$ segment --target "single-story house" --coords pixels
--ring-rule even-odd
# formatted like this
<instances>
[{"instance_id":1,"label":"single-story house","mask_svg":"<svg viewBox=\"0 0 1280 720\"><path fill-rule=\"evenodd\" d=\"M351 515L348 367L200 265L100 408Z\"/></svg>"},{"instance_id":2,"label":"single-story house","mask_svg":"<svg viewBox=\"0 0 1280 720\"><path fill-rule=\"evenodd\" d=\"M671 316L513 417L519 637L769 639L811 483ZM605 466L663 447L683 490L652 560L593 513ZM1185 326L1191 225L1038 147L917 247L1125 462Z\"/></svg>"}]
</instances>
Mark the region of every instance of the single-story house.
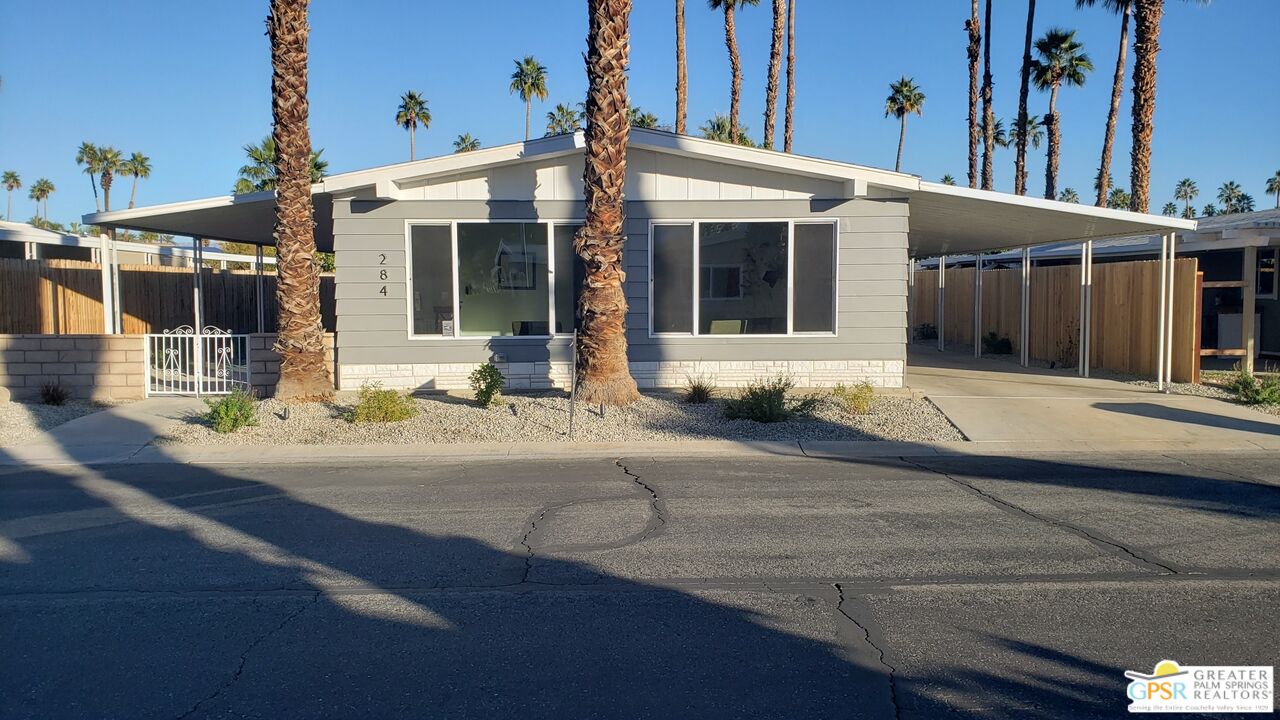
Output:
<instances>
[{"instance_id":1,"label":"single-story house","mask_svg":"<svg viewBox=\"0 0 1280 720\"><path fill-rule=\"evenodd\" d=\"M55 260L76 260L97 263L100 258L101 238L40 228L24 223L0 221L0 259ZM114 245L118 264L129 264L191 267L196 254L192 249L169 244L117 241ZM206 262L216 263L225 270L229 263L254 263L258 259L254 256L223 252L209 248L201 253ZM268 256L261 259L264 264L273 265L276 258Z\"/></svg>"},{"instance_id":2,"label":"single-story house","mask_svg":"<svg viewBox=\"0 0 1280 720\"><path fill-rule=\"evenodd\" d=\"M631 134L626 183L626 280L628 341L632 373L642 388L679 386L690 376L709 375L726 387L783 371L804 387L865 380L882 387L902 387L906 370L908 258L1145 233L1194 231L1196 222L942 185L897 172L638 129ZM514 388L565 386L570 375L578 272L571 241L582 220L583 137L578 133L334 175L313 186L317 247L336 252L336 361L339 387L349 389L374 380L392 388L441 389L464 387L473 367L492 360ZM274 216L273 195L267 192L84 215L85 224L270 245Z\"/></svg>"}]
</instances>

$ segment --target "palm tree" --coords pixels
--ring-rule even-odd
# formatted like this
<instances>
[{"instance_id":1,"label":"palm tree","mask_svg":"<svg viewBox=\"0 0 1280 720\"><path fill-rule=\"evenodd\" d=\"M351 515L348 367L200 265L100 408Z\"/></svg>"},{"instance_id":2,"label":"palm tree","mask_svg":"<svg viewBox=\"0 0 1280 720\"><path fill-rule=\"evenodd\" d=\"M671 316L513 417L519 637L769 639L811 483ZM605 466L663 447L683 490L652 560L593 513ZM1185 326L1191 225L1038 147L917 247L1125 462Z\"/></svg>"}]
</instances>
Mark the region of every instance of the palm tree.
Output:
<instances>
[{"instance_id":1,"label":"palm tree","mask_svg":"<svg viewBox=\"0 0 1280 720\"><path fill-rule=\"evenodd\" d=\"M275 163L275 235L277 255L278 334L274 349L280 356L279 377L275 393L278 398L291 403L331 399L333 388L325 357L320 306L319 273L314 232L314 214L311 190L316 154L312 152L309 128L308 71L308 0L271 0L267 22L273 72L271 88Z\"/></svg>"},{"instance_id":2,"label":"palm tree","mask_svg":"<svg viewBox=\"0 0 1280 720\"><path fill-rule=\"evenodd\" d=\"M788 153L792 152L795 96L795 4L796 0L788 0L787 35L787 48L786 95L784 116L784 152Z\"/></svg>"},{"instance_id":3,"label":"palm tree","mask_svg":"<svg viewBox=\"0 0 1280 720\"><path fill-rule=\"evenodd\" d=\"M985 22L986 32L983 41L983 82L982 89L984 146L982 176L982 189L992 190L994 182L994 172L993 165L996 140L994 135L996 122L994 117L993 100L993 84L990 55L992 27L992 0L985 0Z\"/></svg>"},{"instance_id":4,"label":"palm tree","mask_svg":"<svg viewBox=\"0 0 1280 720\"><path fill-rule=\"evenodd\" d=\"M1020 135L1025 135L1027 144L1033 149L1039 149L1044 140L1045 134L1045 124L1039 115L1028 115L1024 127L1020 128L1014 120L1014 128L1009 132L1009 136L1005 143L1004 147L1015 146Z\"/></svg>"},{"instance_id":5,"label":"palm tree","mask_svg":"<svg viewBox=\"0 0 1280 720\"><path fill-rule=\"evenodd\" d=\"M98 168L100 185L103 191L103 211L110 212L110 192L114 179L114 175L122 170L124 162L122 152L113 147L103 147L98 149Z\"/></svg>"},{"instance_id":6,"label":"palm tree","mask_svg":"<svg viewBox=\"0 0 1280 720\"><path fill-rule=\"evenodd\" d=\"M1173 202L1167 202L1162 209L1162 215L1172 217L1178 215L1178 206Z\"/></svg>"},{"instance_id":7,"label":"palm tree","mask_svg":"<svg viewBox=\"0 0 1280 720\"><path fill-rule=\"evenodd\" d=\"M772 150L774 145L774 136L779 78L781 72L782 50L785 20L786 0L773 0L773 11L772 34L766 88L766 96L764 118L764 134L763 147Z\"/></svg>"},{"instance_id":8,"label":"palm tree","mask_svg":"<svg viewBox=\"0 0 1280 720\"><path fill-rule=\"evenodd\" d=\"M629 372L625 327L627 303L623 288L624 225L625 205L623 194L629 133L627 78L631 0L588 0L589 28L586 62L589 85L586 104L584 195L586 209L583 224L575 239L575 250L585 265L585 277L579 301L582 331L579 337L579 392L584 402L620 405L630 404L640 398L636 384Z\"/></svg>"},{"instance_id":9,"label":"palm tree","mask_svg":"<svg viewBox=\"0 0 1280 720\"><path fill-rule=\"evenodd\" d=\"M1024 51L1020 78L1019 105L1016 128L1026 127L1028 115L1027 104L1032 63L1031 55L1035 9L1035 0L1028 0L1028 9L1024 43ZM1016 137L1015 172L1015 192L1019 195L1026 195L1026 135L1020 132Z\"/></svg>"},{"instance_id":10,"label":"palm tree","mask_svg":"<svg viewBox=\"0 0 1280 720\"><path fill-rule=\"evenodd\" d=\"M660 129L660 119L653 113L644 111L638 107L629 107L628 112L629 122L632 127L644 129Z\"/></svg>"},{"instance_id":11,"label":"palm tree","mask_svg":"<svg viewBox=\"0 0 1280 720\"><path fill-rule=\"evenodd\" d=\"M685 7L684 0L675 0L676 60L677 69L676 92L676 111L675 132L682 135L686 133L687 119L687 97L688 93L686 47L685 32Z\"/></svg>"},{"instance_id":12,"label":"palm tree","mask_svg":"<svg viewBox=\"0 0 1280 720\"><path fill-rule=\"evenodd\" d=\"M152 169L149 157L139 152L134 152L128 159L124 161L120 170L120 175L133 178L128 208L132 209L135 205L136 191L139 179L149 179Z\"/></svg>"},{"instance_id":13,"label":"palm tree","mask_svg":"<svg viewBox=\"0 0 1280 720\"><path fill-rule=\"evenodd\" d=\"M1005 148L1010 147L1013 143L1012 134L1007 134L1003 120L996 120L991 133L994 146Z\"/></svg>"},{"instance_id":14,"label":"palm tree","mask_svg":"<svg viewBox=\"0 0 1280 720\"><path fill-rule=\"evenodd\" d=\"M1079 197L1076 191L1070 187L1066 187L1061 192L1058 197L1059 202L1075 203L1079 203Z\"/></svg>"},{"instance_id":15,"label":"palm tree","mask_svg":"<svg viewBox=\"0 0 1280 720\"><path fill-rule=\"evenodd\" d=\"M968 182L970 188L977 188L979 180L978 147L981 137L978 119L979 81L979 63L981 55L981 27L979 17L979 0L971 0L971 16L963 23L968 37L967 55L969 66L968 151Z\"/></svg>"},{"instance_id":16,"label":"palm tree","mask_svg":"<svg viewBox=\"0 0 1280 720\"><path fill-rule=\"evenodd\" d=\"M7 202L6 220L12 221L12 199L13 191L20 189L22 185L20 178L16 171L5 171L2 178L2 182L7 192L8 197Z\"/></svg>"},{"instance_id":17,"label":"palm tree","mask_svg":"<svg viewBox=\"0 0 1280 720\"><path fill-rule=\"evenodd\" d=\"M477 150L481 147L480 141L469 133L460 135L454 140L453 145L455 154L458 153L469 152Z\"/></svg>"},{"instance_id":18,"label":"palm tree","mask_svg":"<svg viewBox=\"0 0 1280 720\"><path fill-rule=\"evenodd\" d=\"M1035 43L1038 58L1033 63L1032 67L1036 89L1050 91L1049 110L1044 122L1050 139L1046 170L1045 198L1053 200L1057 195L1056 187L1061 141L1060 117L1056 107L1058 92L1063 85L1080 87L1085 83L1086 73L1093 70L1092 62L1083 50L1083 44L1075 40L1075 32L1053 27Z\"/></svg>"},{"instance_id":19,"label":"palm tree","mask_svg":"<svg viewBox=\"0 0 1280 720\"><path fill-rule=\"evenodd\" d=\"M925 99L924 93L914 84L913 79L904 76L898 81L890 84L891 94L886 98L885 117L894 116L900 120L900 132L895 167L895 171L900 171L902 154L905 137L906 119L908 114L922 115L922 110Z\"/></svg>"},{"instance_id":20,"label":"palm tree","mask_svg":"<svg viewBox=\"0 0 1280 720\"><path fill-rule=\"evenodd\" d=\"M1271 194L1276 196L1276 208L1280 209L1280 170L1277 170L1274 175L1267 179L1265 187L1266 194Z\"/></svg>"},{"instance_id":21,"label":"palm tree","mask_svg":"<svg viewBox=\"0 0 1280 720\"><path fill-rule=\"evenodd\" d=\"M728 143L734 142L730 133L730 120L726 115L716 114L703 125L699 129L705 139ZM749 139L747 132L748 128L739 127L736 139L736 144L754 148L754 143Z\"/></svg>"},{"instance_id":22,"label":"palm tree","mask_svg":"<svg viewBox=\"0 0 1280 720\"><path fill-rule=\"evenodd\" d=\"M99 152L94 144L87 142L82 142L77 151L75 158L76 165L85 165L84 171L89 177L95 201L95 209L101 211L99 200L96 174L99 172Z\"/></svg>"},{"instance_id":23,"label":"palm tree","mask_svg":"<svg viewBox=\"0 0 1280 720\"><path fill-rule=\"evenodd\" d=\"M53 183L46 178L39 178L31 187L29 191L29 198L36 201L37 205L37 217L40 217L44 223L48 224L48 198L56 189ZM42 201L44 205L43 216L40 210Z\"/></svg>"},{"instance_id":24,"label":"palm tree","mask_svg":"<svg viewBox=\"0 0 1280 720\"><path fill-rule=\"evenodd\" d=\"M736 39L735 12L738 7L754 6L759 4L759 0L708 0L709 9L723 11L724 15L725 37L726 46L729 54L731 70L731 89L729 123L729 136L734 137L738 136L739 122L739 113L741 89L741 63Z\"/></svg>"},{"instance_id":25,"label":"palm tree","mask_svg":"<svg viewBox=\"0 0 1280 720\"><path fill-rule=\"evenodd\" d=\"M248 159L248 163L239 169L239 176L235 185L234 194L242 194L274 190L277 186L276 166L278 161L275 141L272 136L267 136L258 144L244 145L243 149ZM311 166L310 175L312 184L320 182L327 171L328 163L320 157L323 152L322 148L311 153Z\"/></svg>"},{"instance_id":26,"label":"palm tree","mask_svg":"<svg viewBox=\"0 0 1280 720\"><path fill-rule=\"evenodd\" d=\"M514 61L516 69L511 76L509 91L518 95L526 105L525 122L525 140L529 140L532 101L536 98L541 101L545 101L548 95L547 79L547 69L531 55Z\"/></svg>"},{"instance_id":27,"label":"palm tree","mask_svg":"<svg viewBox=\"0 0 1280 720\"><path fill-rule=\"evenodd\" d=\"M1217 199L1222 205L1224 215L1239 212L1238 207L1239 202L1243 195L1242 187L1234 181L1227 181L1218 189Z\"/></svg>"},{"instance_id":28,"label":"palm tree","mask_svg":"<svg viewBox=\"0 0 1280 720\"><path fill-rule=\"evenodd\" d=\"M946 174L940 179L940 183L945 185L952 186L956 186L956 181L954 177L950 174Z\"/></svg>"},{"instance_id":29,"label":"palm tree","mask_svg":"<svg viewBox=\"0 0 1280 720\"><path fill-rule=\"evenodd\" d=\"M1189 178L1185 178L1176 183L1174 195L1175 200L1184 201L1184 216L1188 216L1191 207L1191 203L1198 195L1199 191L1195 182Z\"/></svg>"},{"instance_id":30,"label":"palm tree","mask_svg":"<svg viewBox=\"0 0 1280 720\"><path fill-rule=\"evenodd\" d=\"M410 135L410 155L411 161L415 160L415 129L420 124L424 130L428 129L431 121L431 116L427 102L419 92L410 90L403 94L394 121L401 127L408 130Z\"/></svg>"},{"instance_id":31,"label":"palm tree","mask_svg":"<svg viewBox=\"0 0 1280 720\"><path fill-rule=\"evenodd\" d=\"M549 136L574 133L582 128L582 115L576 110L567 104L557 104L554 110L546 114L547 126L545 136Z\"/></svg>"},{"instance_id":32,"label":"palm tree","mask_svg":"<svg viewBox=\"0 0 1280 720\"><path fill-rule=\"evenodd\" d=\"M1243 213L1249 213L1254 212L1255 208L1254 199L1250 194L1242 193L1236 204L1236 212Z\"/></svg>"},{"instance_id":33,"label":"palm tree","mask_svg":"<svg viewBox=\"0 0 1280 720\"><path fill-rule=\"evenodd\" d=\"M1108 112L1100 165L1103 178L1108 178L1113 151L1115 132L1123 91L1125 62L1128 43L1129 23L1133 7L1133 0L1076 0L1077 9L1101 4L1109 11L1121 17L1120 38L1114 75L1111 102ZM1109 189L1105 184L1098 188L1096 203L1098 207L1104 207Z\"/></svg>"},{"instance_id":34,"label":"palm tree","mask_svg":"<svg viewBox=\"0 0 1280 720\"><path fill-rule=\"evenodd\" d=\"M1107 207L1114 209L1129 209L1131 204L1131 195L1122 188L1113 187L1109 194L1108 199Z\"/></svg>"},{"instance_id":35,"label":"palm tree","mask_svg":"<svg viewBox=\"0 0 1280 720\"><path fill-rule=\"evenodd\" d=\"M1211 217L1219 214L1217 209L1214 205L1210 203L1205 205L1202 211L1202 215L1206 217Z\"/></svg>"}]
</instances>

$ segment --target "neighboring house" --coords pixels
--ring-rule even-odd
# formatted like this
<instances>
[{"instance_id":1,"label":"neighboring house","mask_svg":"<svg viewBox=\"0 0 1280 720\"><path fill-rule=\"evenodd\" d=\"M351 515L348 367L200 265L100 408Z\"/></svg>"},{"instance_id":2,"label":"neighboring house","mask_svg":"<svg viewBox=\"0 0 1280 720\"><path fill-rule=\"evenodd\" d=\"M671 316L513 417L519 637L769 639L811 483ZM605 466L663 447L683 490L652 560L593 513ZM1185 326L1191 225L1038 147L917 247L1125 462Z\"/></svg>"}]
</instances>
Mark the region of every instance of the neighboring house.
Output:
<instances>
[{"instance_id":1,"label":"neighboring house","mask_svg":"<svg viewBox=\"0 0 1280 720\"><path fill-rule=\"evenodd\" d=\"M42 260L74 260L98 262L101 240L97 237L90 237L38 228L28 224L0 221L0 258ZM177 266L191 267L193 254L191 249L165 244L118 241L116 245L118 262L124 264ZM229 262L254 263L254 256L222 252L210 249L204 251L203 256L207 262L217 262L224 266ZM274 264L274 257L265 257L264 264Z\"/></svg>"},{"instance_id":2,"label":"neighboring house","mask_svg":"<svg viewBox=\"0 0 1280 720\"><path fill-rule=\"evenodd\" d=\"M946 186L905 174L633 128L628 159L625 256L628 340L633 375L642 387L675 387L691 376L709 375L726 387L776 373L789 373L803 387L862 381L893 388L905 383L907 258L1146 232L1195 229L1189 221ZM367 381L417 389L463 388L473 367L488 361L498 363L513 388L565 386L570 375L576 300L582 276L571 245L583 218L583 139L579 133L331 176L313 187L318 248L336 251L338 386L349 389ZM268 192L85 215L84 223L258 244L272 244L273 196Z\"/></svg>"}]
</instances>

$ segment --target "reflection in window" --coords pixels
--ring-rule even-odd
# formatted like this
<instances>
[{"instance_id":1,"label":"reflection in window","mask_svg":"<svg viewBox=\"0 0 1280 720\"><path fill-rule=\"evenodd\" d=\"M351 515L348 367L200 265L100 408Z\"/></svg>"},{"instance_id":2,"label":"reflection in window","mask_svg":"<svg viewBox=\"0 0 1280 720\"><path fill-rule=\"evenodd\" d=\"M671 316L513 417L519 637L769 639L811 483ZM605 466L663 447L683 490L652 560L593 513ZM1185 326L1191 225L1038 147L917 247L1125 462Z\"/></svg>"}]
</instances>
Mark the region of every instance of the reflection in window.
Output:
<instances>
[{"instance_id":1,"label":"reflection in window","mask_svg":"<svg viewBox=\"0 0 1280 720\"><path fill-rule=\"evenodd\" d=\"M577 313L577 302L581 292L585 276L585 267L574 250L574 238L581 224L559 225L554 226L555 261L555 333L568 333L581 328L581 323Z\"/></svg>"},{"instance_id":2,"label":"reflection in window","mask_svg":"<svg viewBox=\"0 0 1280 720\"><path fill-rule=\"evenodd\" d=\"M699 223L699 261L700 279L710 278L710 294L700 292L699 311L699 333L708 334L787 334L788 274L787 222ZM730 281L736 276L733 281L735 293L730 294ZM728 268L738 268L736 274Z\"/></svg>"},{"instance_id":3,"label":"reflection in window","mask_svg":"<svg viewBox=\"0 0 1280 720\"><path fill-rule=\"evenodd\" d=\"M793 331L798 332L835 332L834 301L836 290L835 264L836 248L835 225L828 223L816 224L798 223L794 227L794 243L793 256L794 266Z\"/></svg>"},{"instance_id":4,"label":"reflection in window","mask_svg":"<svg viewBox=\"0 0 1280 720\"><path fill-rule=\"evenodd\" d=\"M680 225L657 225L653 227L653 236L651 284L653 314L652 321L653 331L657 333L691 333L693 329L693 225Z\"/></svg>"},{"instance_id":5,"label":"reflection in window","mask_svg":"<svg viewBox=\"0 0 1280 720\"><path fill-rule=\"evenodd\" d=\"M450 226L446 225L423 225L411 227L411 254L412 272L411 295L414 335L454 335L454 301Z\"/></svg>"},{"instance_id":6,"label":"reflection in window","mask_svg":"<svg viewBox=\"0 0 1280 720\"><path fill-rule=\"evenodd\" d=\"M1257 272L1256 295L1272 298L1277 297L1277 261L1280 256L1280 249L1272 248L1260 248L1257 252Z\"/></svg>"},{"instance_id":7,"label":"reflection in window","mask_svg":"<svg viewBox=\"0 0 1280 720\"><path fill-rule=\"evenodd\" d=\"M457 223L457 233L460 336L523 336L548 334L549 302L546 225L538 223Z\"/></svg>"}]
</instances>

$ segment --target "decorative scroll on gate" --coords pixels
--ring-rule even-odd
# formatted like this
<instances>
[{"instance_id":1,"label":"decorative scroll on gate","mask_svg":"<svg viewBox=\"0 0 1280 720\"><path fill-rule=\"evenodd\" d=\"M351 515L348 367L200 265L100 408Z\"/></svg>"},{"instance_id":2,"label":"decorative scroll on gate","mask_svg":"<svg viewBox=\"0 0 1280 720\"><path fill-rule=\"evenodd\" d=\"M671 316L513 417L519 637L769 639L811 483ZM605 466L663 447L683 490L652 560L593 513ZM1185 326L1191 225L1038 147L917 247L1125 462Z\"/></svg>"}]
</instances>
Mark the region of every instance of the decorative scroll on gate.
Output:
<instances>
[{"instance_id":1,"label":"decorative scroll on gate","mask_svg":"<svg viewBox=\"0 0 1280 720\"><path fill-rule=\"evenodd\" d=\"M249 336L245 334L234 334L214 326L207 326L198 331L191 326L185 325L162 333L147 335L146 350L146 389L148 395L202 395L227 394L236 389L251 390L251 365Z\"/></svg>"}]
</instances>

